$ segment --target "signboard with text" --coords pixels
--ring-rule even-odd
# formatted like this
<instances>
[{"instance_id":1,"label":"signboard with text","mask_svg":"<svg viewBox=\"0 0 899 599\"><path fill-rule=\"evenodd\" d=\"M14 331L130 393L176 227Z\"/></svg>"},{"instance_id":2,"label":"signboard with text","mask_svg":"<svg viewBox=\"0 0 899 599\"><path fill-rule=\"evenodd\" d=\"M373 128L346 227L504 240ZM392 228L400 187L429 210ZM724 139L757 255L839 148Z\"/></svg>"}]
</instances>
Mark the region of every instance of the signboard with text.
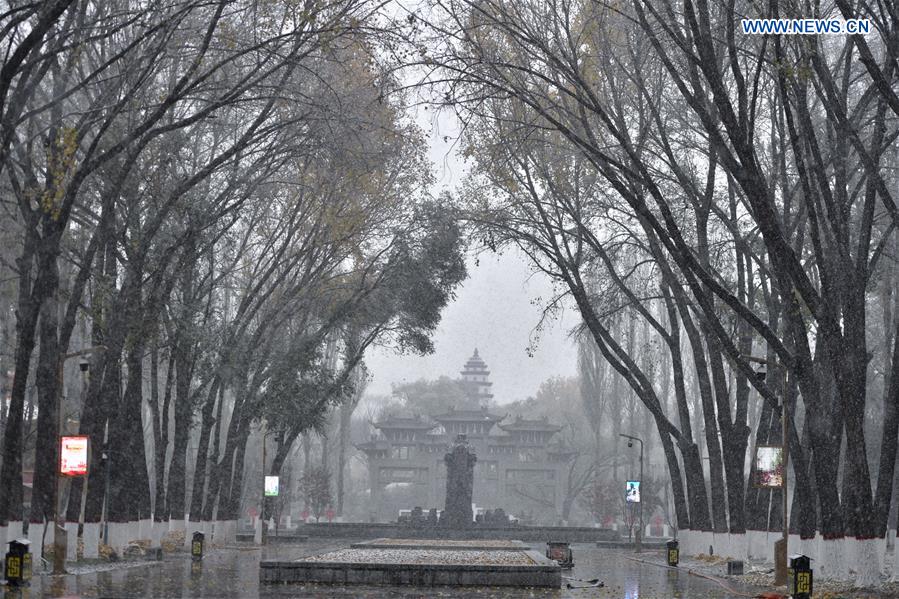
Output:
<instances>
[{"instance_id":1,"label":"signboard with text","mask_svg":"<svg viewBox=\"0 0 899 599\"><path fill-rule=\"evenodd\" d=\"M781 488L783 485L784 469L783 448L779 446L757 446L755 461L755 483L757 487L768 488Z\"/></svg>"},{"instance_id":2,"label":"signboard with text","mask_svg":"<svg viewBox=\"0 0 899 599\"><path fill-rule=\"evenodd\" d=\"M265 476L264 489L264 496L269 497L277 497L279 494L279 476Z\"/></svg>"},{"instance_id":3,"label":"signboard with text","mask_svg":"<svg viewBox=\"0 0 899 599\"><path fill-rule=\"evenodd\" d=\"M89 436L62 436L60 439L60 458L59 471L62 476L85 476L88 471L88 463Z\"/></svg>"},{"instance_id":4,"label":"signboard with text","mask_svg":"<svg viewBox=\"0 0 899 599\"><path fill-rule=\"evenodd\" d=\"M640 503L640 481L627 481L626 486L626 503Z\"/></svg>"}]
</instances>

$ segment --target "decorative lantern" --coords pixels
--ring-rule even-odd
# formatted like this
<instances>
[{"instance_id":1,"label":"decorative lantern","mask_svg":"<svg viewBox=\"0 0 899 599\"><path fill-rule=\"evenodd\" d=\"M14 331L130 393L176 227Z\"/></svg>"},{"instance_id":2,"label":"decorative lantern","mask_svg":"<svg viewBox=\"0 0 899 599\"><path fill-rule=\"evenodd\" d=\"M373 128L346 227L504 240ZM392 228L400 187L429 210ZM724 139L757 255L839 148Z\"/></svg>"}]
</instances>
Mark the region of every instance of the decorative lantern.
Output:
<instances>
[{"instance_id":1,"label":"decorative lantern","mask_svg":"<svg viewBox=\"0 0 899 599\"><path fill-rule=\"evenodd\" d=\"M789 556L789 566L788 575L789 579L788 588L791 589L791 595L793 599L810 599L813 591L813 576L810 564L811 559L803 555L795 554Z\"/></svg>"},{"instance_id":2,"label":"decorative lantern","mask_svg":"<svg viewBox=\"0 0 899 599\"><path fill-rule=\"evenodd\" d=\"M6 554L5 559L5 577L8 585L13 586L28 586L32 575L32 556L29 550L29 540L25 538L9 541L9 550Z\"/></svg>"},{"instance_id":3,"label":"decorative lantern","mask_svg":"<svg viewBox=\"0 0 899 599\"><path fill-rule=\"evenodd\" d=\"M667 562L668 566L677 567L679 562L679 543L675 538L666 542L667 554Z\"/></svg>"},{"instance_id":4,"label":"decorative lantern","mask_svg":"<svg viewBox=\"0 0 899 599\"><path fill-rule=\"evenodd\" d=\"M191 555L193 560L196 561L202 560L204 549L204 540L205 536L203 532L199 531L195 531L193 534L191 546Z\"/></svg>"}]
</instances>

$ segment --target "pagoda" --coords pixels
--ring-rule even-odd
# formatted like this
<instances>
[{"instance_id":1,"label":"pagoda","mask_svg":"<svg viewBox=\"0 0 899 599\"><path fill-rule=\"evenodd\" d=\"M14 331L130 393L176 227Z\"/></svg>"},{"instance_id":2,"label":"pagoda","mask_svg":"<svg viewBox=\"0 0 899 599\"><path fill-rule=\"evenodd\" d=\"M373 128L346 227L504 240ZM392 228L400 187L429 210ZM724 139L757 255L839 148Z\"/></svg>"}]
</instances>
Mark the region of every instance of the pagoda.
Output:
<instances>
[{"instance_id":1,"label":"pagoda","mask_svg":"<svg viewBox=\"0 0 899 599\"><path fill-rule=\"evenodd\" d=\"M464 365L463 369L460 373L462 378L463 383L471 395L475 399L482 405L486 405L493 397L491 389L493 383L489 381L490 372L486 364L480 357L477 349L475 349L473 354Z\"/></svg>"}]
</instances>

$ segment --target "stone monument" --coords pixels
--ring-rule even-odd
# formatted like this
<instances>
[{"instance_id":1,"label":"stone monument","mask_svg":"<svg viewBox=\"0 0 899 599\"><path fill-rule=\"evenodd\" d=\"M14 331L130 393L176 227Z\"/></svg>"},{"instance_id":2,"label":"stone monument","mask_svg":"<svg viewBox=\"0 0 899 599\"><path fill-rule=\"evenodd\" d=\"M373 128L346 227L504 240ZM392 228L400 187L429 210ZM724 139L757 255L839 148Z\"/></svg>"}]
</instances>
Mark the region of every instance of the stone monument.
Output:
<instances>
[{"instance_id":1,"label":"stone monument","mask_svg":"<svg viewBox=\"0 0 899 599\"><path fill-rule=\"evenodd\" d=\"M472 526L472 498L474 471L474 466L477 458L470 448L465 434L458 434L450 452L444 456L447 469L445 509L440 520L441 525L453 528L466 528Z\"/></svg>"}]
</instances>

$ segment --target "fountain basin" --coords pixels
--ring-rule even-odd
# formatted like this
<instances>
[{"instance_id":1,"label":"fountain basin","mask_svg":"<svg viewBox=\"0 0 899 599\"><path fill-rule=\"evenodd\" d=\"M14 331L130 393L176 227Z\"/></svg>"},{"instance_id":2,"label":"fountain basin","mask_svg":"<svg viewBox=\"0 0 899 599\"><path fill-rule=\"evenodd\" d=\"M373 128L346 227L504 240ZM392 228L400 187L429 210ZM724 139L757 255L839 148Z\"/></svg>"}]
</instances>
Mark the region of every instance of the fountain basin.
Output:
<instances>
[{"instance_id":1,"label":"fountain basin","mask_svg":"<svg viewBox=\"0 0 899 599\"><path fill-rule=\"evenodd\" d=\"M558 564L533 550L447 548L439 548L442 542L434 539L427 548L371 547L342 549L291 561L265 560L260 565L260 581L264 583L315 583L432 586L502 586L559 588L561 584L561 569Z\"/></svg>"}]
</instances>

